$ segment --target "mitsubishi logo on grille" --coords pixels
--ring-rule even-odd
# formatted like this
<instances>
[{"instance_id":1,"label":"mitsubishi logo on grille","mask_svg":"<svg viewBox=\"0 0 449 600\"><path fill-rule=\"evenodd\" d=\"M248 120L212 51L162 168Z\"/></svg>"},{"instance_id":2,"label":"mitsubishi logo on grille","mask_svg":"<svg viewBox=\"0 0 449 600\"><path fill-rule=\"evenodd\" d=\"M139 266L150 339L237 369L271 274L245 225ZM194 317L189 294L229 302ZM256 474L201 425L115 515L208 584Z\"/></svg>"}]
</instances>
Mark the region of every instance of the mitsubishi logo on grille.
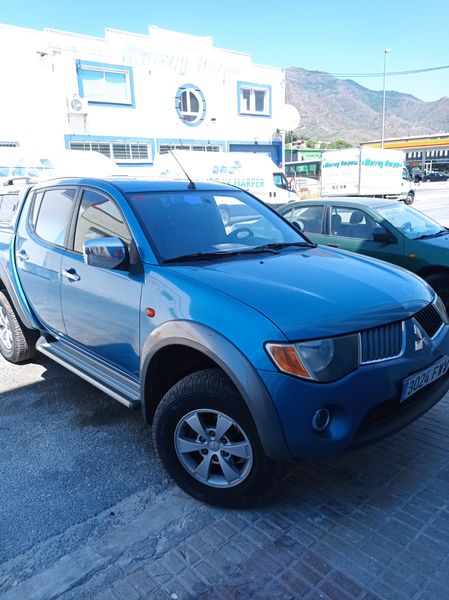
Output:
<instances>
[{"instance_id":1,"label":"mitsubishi logo on grille","mask_svg":"<svg viewBox=\"0 0 449 600\"><path fill-rule=\"evenodd\" d=\"M423 349L425 345L429 343L427 337L419 325L415 323L413 327L414 327L414 343L415 351L419 351Z\"/></svg>"}]
</instances>

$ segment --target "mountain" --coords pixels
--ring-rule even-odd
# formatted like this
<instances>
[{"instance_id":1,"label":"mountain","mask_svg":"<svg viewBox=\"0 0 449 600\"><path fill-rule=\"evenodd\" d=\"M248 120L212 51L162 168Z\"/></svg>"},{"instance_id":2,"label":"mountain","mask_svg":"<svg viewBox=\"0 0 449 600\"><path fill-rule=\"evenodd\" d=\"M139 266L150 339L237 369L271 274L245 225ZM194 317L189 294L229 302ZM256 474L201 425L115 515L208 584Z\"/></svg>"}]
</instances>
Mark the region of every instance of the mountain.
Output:
<instances>
[{"instance_id":1,"label":"mountain","mask_svg":"<svg viewBox=\"0 0 449 600\"><path fill-rule=\"evenodd\" d=\"M286 101L298 108L301 116L301 122L296 132L305 137L328 141L343 139L354 144L364 141L380 139L381 135L382 105L383 92L369 89L349 79L339 79L325 72L311 71L295 67L291 67L286 70ZM449 96L432 102L426 102L408 94L387 90L386 97L385 138L439 133L449 131Z\"/></svg>"}]
</instances>

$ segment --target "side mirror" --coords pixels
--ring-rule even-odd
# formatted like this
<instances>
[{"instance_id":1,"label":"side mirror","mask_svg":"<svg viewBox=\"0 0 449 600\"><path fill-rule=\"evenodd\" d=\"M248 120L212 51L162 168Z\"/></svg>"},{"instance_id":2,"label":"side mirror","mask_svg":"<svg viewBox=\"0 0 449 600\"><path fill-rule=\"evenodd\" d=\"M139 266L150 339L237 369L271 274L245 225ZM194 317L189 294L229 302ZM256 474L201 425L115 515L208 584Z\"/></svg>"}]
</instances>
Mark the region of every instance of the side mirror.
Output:
<instances>
[{"instance_id":1,"label":"side mirror","mask_svg":"<svg viewBox=\"0 0 449 600\"><path fill-rule=\"evenodd\" d=\"M373 232L372 239L374 242L386 244L393 244L397 243L397 241L395 237L390 233L386 231L381 231L377 232Z\"/></svg>"},{"instance_id":2,"label":"side mirror","mask_svg":"<svg viewBox=\"0 0 449 600\"><path fill-rule=\"evenodd\" d=\"M304 232L305 227L303 222L301 221L292 221L291 223L293 227L302 233Z\"/></svg>"},{"instance_id":3,"label":"side mirror","mask_svg":"<svg viewBox=\"0 0 449 600\"><path fill-rule=\"evenodd\" d=\"M121 239L114 237L96 238L85 241L83 245L83 259L85 263L91 266L109 269L114 269L119 266L123 265L129 261L129 255L127 247Z\"/></svg>"}]
</instances>

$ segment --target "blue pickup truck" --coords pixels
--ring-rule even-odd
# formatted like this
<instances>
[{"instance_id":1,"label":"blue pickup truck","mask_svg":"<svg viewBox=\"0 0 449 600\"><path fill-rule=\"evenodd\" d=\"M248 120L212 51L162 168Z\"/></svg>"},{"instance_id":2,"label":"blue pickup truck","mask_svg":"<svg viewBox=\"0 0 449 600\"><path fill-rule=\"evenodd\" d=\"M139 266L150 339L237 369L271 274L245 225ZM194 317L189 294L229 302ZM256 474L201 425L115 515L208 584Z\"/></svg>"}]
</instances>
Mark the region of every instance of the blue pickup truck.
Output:
<instances>
[{"instance_id":1,"label":"blue pickup truck","mask_svg":"<svg viewBox=\"0 0 449 600\"><path fill-rule=\"evenodd\" d=\"M163 465L181 488L202 501L227 506L244 506L264 498L274 486L274 463L336 455L377 441L412 422L439 401L449 388L449 319L441 300L421 278L382 262L336 249L317 246L279 215L251 195L230 186L212 183L73 178L56 180L25 188L20 194L0 191L0 352L8 362L27 361L39 350L130 408L139 408L152 427L154 442ZM231 227L222 221L219 208L223 201L246 208L255 218Z\"/></svg>"}]
</instances>

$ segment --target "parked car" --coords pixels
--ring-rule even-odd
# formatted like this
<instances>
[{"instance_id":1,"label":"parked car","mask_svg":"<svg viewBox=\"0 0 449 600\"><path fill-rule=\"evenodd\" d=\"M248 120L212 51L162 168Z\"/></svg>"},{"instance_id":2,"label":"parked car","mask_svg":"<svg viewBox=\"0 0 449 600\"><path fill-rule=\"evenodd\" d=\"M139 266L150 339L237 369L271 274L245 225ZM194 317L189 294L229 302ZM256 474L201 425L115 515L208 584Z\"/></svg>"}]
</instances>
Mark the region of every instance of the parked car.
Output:
<instances>
[{"instance_id":1,"label":"parked car","mask_svg":"<svg viewBox=\"0 0 449 600\"><path fill-rule=\"evenodd\" d=\"M449 180L449 173L445 172L443 172L433 171L426 174L422 177L422 181L425 182L444 182Z\"/></svg>"},{"instance_id":2,"label":"parked car","mask_svg":"<svg viewBox=\"0 0 449 600\"><path fill-rule=\"evenodd\" d=\"M449 390L449 318L441 301L427 284L411 273L388 264L332 248L318 247L267 205L240 189L215 182L151 181L112 178L107 180L87 178L64 178L35 185L0 206L0 353L10 362L28 361L36 350L53 359L130 408L140 409L146 421L152 423L154 444L165 468L182 489L202 501L229 506L243 506L263 500L273 488L274 463L335 455L370 444L402 428L430 409ZM219 205L228 200L250 206L257 218L231 230L223 224Z\"/></svg>"},{"instance_id":3,"label":"parked car","mask_svg":"<svg viewBox=\"0 0 449 600\"><path fill-rule=\"evenodd\" d=\"M356 201L352 198L328 198L290 203L279 209L280 214L291 222L298 222L308 237L317 243L356 252L387 261L408 269L424 278L439 294L445 305L449 310L449 230L414 208L390 200L366 198Z\"/></svg>"}]
</instances>

